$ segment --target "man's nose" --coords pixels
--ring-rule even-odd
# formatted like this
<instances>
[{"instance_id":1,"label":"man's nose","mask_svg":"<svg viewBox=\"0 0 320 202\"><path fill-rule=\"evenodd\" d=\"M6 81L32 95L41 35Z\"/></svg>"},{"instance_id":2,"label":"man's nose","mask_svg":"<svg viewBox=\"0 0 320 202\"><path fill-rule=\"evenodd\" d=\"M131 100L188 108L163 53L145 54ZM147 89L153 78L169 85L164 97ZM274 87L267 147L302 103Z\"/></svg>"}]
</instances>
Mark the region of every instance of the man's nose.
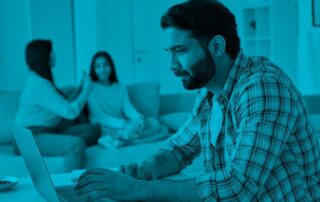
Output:
<instances>
[{"instance_id":1,"label":"man's nose","mask_svg":"<svg viewBox=\"0 0 320 202\"><path fill-rule=\"evenodd\" d=\"M180 69L180 65L177 59L174 55L173 53L170 57L169 66L171 71L175 71L179 69Z\"/></svg>"}]
</instances>

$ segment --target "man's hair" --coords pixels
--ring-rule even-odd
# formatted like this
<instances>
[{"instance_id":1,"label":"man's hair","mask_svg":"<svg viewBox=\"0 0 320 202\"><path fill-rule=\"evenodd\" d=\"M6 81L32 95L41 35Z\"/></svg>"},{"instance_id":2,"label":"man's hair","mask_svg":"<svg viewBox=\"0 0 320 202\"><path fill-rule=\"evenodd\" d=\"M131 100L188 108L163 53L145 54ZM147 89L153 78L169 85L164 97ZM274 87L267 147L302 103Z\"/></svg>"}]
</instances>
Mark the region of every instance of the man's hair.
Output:
<instances>
[{"instance_id":1,"label":"man's hair","mask_svg":"<svg viewBox=\"0 0 320 202\"><path fill-rule=\"evenodd\" d=\"M240 50L240 39L237 32L237 26L236 22L235 17L232 12L221 3L216 0L190 0L173 6L162 16L161 21L161 27L164 29L171 27L175 27L184 30L191 31L193 36L194 37L199 40L200 44L206 41L206 46L212 38L217 35L220 35L224 37L226 41L226 51L230 56L231 58L235 59Z\"/></svg>"},{"instance_id":2,"label":"man's hair","mask_svg":"<svg viewBox=\"0 0 320 202\"><path fill-rule=\"evenodd\" d=\"M98 51L93 57L91 61L90 69L90 73L89 74L92 80L94 81L98 81L98 78L95 71L95 63L97 59L101 57L105 59L110 66L111 70L111 72L109 78L110 83L118 83L118 80L116 72L114 63L110 54L104 51Z\"/></svg>"},{"instance_id":3,"label":"man's hair","mask_svg":"<svg viewBox=\"0 0 320 202\"><path fill-rule=\"evenodd\" d=\"M47 79L48 80L53 83L53 78L50 65L50 56L52 49L52 42L49 40L44 40L38 39L32 41L28 43L25 50L25 54L26 62L30 70L34 72L43 78Z\"/></svg>"}]
</instances>

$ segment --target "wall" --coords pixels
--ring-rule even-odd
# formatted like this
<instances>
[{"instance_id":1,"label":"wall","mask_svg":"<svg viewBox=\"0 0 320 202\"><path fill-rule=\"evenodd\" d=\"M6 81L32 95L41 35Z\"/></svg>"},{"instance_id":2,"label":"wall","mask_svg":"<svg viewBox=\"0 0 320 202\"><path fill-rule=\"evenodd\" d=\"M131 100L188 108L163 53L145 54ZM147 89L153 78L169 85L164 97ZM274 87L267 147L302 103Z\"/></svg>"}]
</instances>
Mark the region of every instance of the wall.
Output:
<instances>
[{"instance_id":1,"label":"wall","mask_svg":"<svg viewBox=\"0 0 320 202\"><path fill-rule=\"evenodd\" d=\"M312 26L312 1L310 0L307 1L303 0L296 0L298 4L298 57L294 58L288 53L287 55L288 59L296 60L297 64L296 77L294 81L303 94L320 94L320 79L318 79L320 72L320 46L317 44L320 44L320 28ZM235 13L238 23L239 27L239 31L240 37L243 33L242 26L243 20L242 12L242 8L250 5L262 3L266 0L242 0L241 2L237 1L223 0L221 1L231 9ZM280 1L287 1L285 0L277 0Z\"/></svg>"},{"instance_id":2,"label":"wall","mask_svg":"<svg viewBox=\"0 0 320 202\"><path fill-rule=\"evenodd\" d=\"M56 0L52 1L34 0L30 0L31 22L31 29L32 39L42 38L45 39L51 39L53 43L54 52L56 53L56 65L53 70L55 82L58 86L70 85L75 83L75 67L74 44L74 37L72 17L72 7L71 0Z\"/></svg>"},{"instance_id":3,"label":"wall","mask_svg":"<svg viewBox=\"0 0 320 202\"><path fill-rule=\"evenodd\" d=\"M133 51L132 20L131 6L132 0L123 0L119 1L107 0L97 0L97 9L96 13L97 17L97 50L101 50L106 51L110 53L114 61L117 70L117 74L119 79L122 83L127 84L135 82L134 78L133 61ZM91 56L94 54L92 52Z\"/></svg>"},{"instance_id":4,"label":"wall","mask_svg":"<svg viewBox=\"0 0 320 202\"><path fill-rule=\"evenodd\" d=\"M184 90L180 81L173 76L168 67L167 56L164 50L162 37L162 31L160 27L160 17L170 5L182 1L180 0L164 0L160 1L138 0L124 0L120 1L102 0L97 0L97 49L108 51L112 56L116 66L119 79L121 82L127 84L136 82L155 81L160 81L162 93L180 92Z\"/></svg>"},{"instance_id":5,"label":"wall","mask_svg":"<svg viewBox=\"0 0 320 202\"><path fill-rule=\"evenodd\" d=\"M27 74L27 67L25 64L24 55L24 51L25 45L30 39L31 33L29 28L30 22L29 5L27 0L22 1L20 0L0 0L0 27L1 32L0 41L0 55L0 72L1 70L0 79L0 89L20 89L23 87L26 74Z\"/></svg>"},{"instance_id":6,"label":"wall","mask_svg":"<svg viewBox=\"0 0 320 202\"><path fill-rule=\"evenodd\" d=\"M72 11L71 0L44 1L40 0L0 0L0 71L0 88L11 89L22 89L27 71L24 59L24 49L27 42L34 38L51 38L54 43L55 50L57 54L57 66L54 71L58 85L73 84L80 80L82 70L88 71L90 61L93 54L99 50L106 50L113 56L118 72L119 79L125 84L147 80L161 80L162 93L184 92L180 81L174 77L168 68L167 56L163 50L162 35L159 25L160 16L170 5L181 1L177 0L150 1L146 0L123 0L119 1L109 0L97 0L93 1L79 0L73 0L75 7ZM320 93L320 81L317 77L320 73L320 45L320 29L312 26L311 1L297 0L299 4L299 10L298 17L299 21L297 71L295 82L304 94ZM242 9L249 5L267 1L263 0L243 0L239 1L222 0L236 15L238 23L239 35L243 34L242 23ZM71 17L74 11L74 18Z\"/></svg>"},{"instance_id":7,"label":"wall","mask_svg":"<svg viewBox=\"0 0 320 202\"><path fill-rule=\"evenodd\" d=\"M320 27L314 27L312 24L312 8L311 1L298 0L299 6L299 23L300 27L299 31L298 48L298 67L299 65L297 76L298 74L297 86L302 90L303 94L320 94L320 78L319 80L320 72Z\"/></svg>"},{"instance_id":8,"label":"wall","mask_svg":"<svg viewBox=\"0 0 320 202\"><path fill-rule=\"evenodd\" d=\"M75 40L74 38L75 44L74 43L75 53L75 66L77 84L81 80L83 71L89 72L90 61L93 54L97 48L97 17L96 13L97 7L96 1L78 0L72 2L74 3L73 7L74 19Z\"/></svg>"},{"instance_id":9,"label":"wall","mask_svg":"<svg viewBox=\"0 0 320 202\"><path fill-rule=\"evenodd\" d=\"M3 45L3 26L1 26L3 23L3 10L2 12L3 7L1 2L3 1L0 1L0 68L0 70L2 66L3 68L3 55L4 51L2 46L1 45L2 43ZM1 80L1 76L0 78ZM0 84L1 86L1 82Z\"/></svg>"},{"instance_id":10,"label":"wall","mask_svg":"<svg viewBox=\"0 0 320 202\"><path fill-rule=\"evenodd\" d=\"M74 42L71 13L71 0L57 0L53 1L31 0L0 0L0 30L2 30L0 38L0 47L2 55L0 61L0 68L1 72L0 77L0 89L22 89L27 75L28 69L25 63L24 53L26 44L31 40L36 38L51 39L53 43L54 50L56 54L56 66L53 71L56 84L59 86L74 84L75 80L74 54L73 47Z\"/></svg>"},{"instance_id":11,"label":"wall","mask_svg":"<svg viewBox=\"0 0 320 202\"><path fill-rule=\"evenodd\" d=\"M160 81L161 87L161 93L165 94L179 92L183 92L187 91L183 87L181 80L175 77L169 68L169 58L167 54L164 50L165 46L164 45L163 31L160 26L160 21L161 17L169 7L177 3L184 2L181 0L164 0L160 1L138 0L134 0L132 5L133 19L134 51L134 63L135 77L136 81L147 81L151 80Z\"/></svg>"}]
</instances>

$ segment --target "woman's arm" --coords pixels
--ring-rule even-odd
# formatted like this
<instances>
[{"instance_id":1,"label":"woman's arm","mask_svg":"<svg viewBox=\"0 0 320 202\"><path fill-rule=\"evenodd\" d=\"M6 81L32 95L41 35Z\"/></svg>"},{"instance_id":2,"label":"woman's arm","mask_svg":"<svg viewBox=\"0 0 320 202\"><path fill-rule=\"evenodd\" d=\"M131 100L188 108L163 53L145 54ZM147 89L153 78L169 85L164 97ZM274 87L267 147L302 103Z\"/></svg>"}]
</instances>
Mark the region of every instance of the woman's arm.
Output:
<instances>
[{"instance_id":1,"label":"woman's arm","mask_svg":"<svg viewBox=\"0 0 320 202\"><path fill-rule=\"evenodd\" d=\"M44 82L40 85L39 85L38 89L34 89L36 90L34 91L39 93L35 93L35 98L38 102L36 104L46 109L51 111L56 114L62 117L69 119L73 119L77 117L84 106L86 102L86 100L91 90L91 85L92 85L89 80L83 87L83 88L79 95L72 101L70 101L62 96L53 85L53 84L48 82Z\"/></svg>"},{"instance_id":2,"label":"woman's arm","mask_svg":"<svg viewBox=\"0 0 320 202\"><path fill-rule=\"evenodd\" d=\"M72 92L70 96L69 94L67 97L68 101L70 101L70 102L75 100L81 93L83 89L84 83L89 81L90 83L91 79L87 74L88 73L83 72L81 82Z\"/></svg>"},{"instance_id":3,"label":"woman's arm","mask_svg":"<svg viewBox=\"0 0 320 202\"><path fill-rule=\"evenodd\" d=\"M80 93L75 100L71 101L77 103L81 111L85 105L87 101L87 99L93 88L93 84L90 77L87 75L82 79L84 79L81 92ZM76 91L75 93L77 93Z\"/></svg>"},{"instance_id":4,"label":"woman's arm","mask_svg":"<svg viewBox=\"0 0 320 202\"><path fill-rule=\"evenodd\" d=\"M70 102L74 101L81 93L81 92L83 88L84 87L80 85L78 86L72 91L71 95L67 95L67 100Z\"/></svg>"}]
</instances>

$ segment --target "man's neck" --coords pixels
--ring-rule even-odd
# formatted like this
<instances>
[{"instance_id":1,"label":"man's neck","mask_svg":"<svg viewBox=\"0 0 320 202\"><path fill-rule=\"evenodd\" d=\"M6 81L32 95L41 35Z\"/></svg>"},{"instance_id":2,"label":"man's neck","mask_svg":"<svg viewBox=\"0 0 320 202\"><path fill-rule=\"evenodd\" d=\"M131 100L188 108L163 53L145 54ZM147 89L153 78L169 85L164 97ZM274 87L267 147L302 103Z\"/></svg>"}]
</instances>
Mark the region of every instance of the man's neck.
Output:
<instances>
[{"instance_id":1,"label":"man's neck","mask_svg":"<svg viewBox=\"0 0 320 202\"><path fill-rule=\"evenodd\" d=\"M232 67L234 62L234 60L227 55L226 55L217 60L216 61L216 73L208 83L206 86L206 89L211 92L215 94L215 95L219 95L220 93L223 89L226 83L230 73Z\"/></svg>"}]
</instances>

